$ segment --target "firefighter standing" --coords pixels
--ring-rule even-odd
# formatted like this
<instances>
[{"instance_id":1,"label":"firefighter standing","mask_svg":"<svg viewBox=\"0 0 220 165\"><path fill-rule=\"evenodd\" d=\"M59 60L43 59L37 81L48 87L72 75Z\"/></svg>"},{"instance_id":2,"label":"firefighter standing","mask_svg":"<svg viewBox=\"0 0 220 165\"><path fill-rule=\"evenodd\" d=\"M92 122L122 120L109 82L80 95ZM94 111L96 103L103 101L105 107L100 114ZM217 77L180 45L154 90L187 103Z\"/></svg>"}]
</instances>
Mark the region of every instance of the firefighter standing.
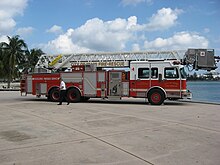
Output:
<instances>
[{"instance_id":1,"label":"firefighter standing","mask_svg":"<svg viewBox=\"0 0 220 165\"><path fill-rule=\"evenodd\" d=\"M62 78L59 78L60 82L60 101L58 105L62 105L62 101L64 100L66 93L66 85ZM69 105L69 103L68 99L66 99L67 101L67 105Z\"/></svg>"}]
</instances>

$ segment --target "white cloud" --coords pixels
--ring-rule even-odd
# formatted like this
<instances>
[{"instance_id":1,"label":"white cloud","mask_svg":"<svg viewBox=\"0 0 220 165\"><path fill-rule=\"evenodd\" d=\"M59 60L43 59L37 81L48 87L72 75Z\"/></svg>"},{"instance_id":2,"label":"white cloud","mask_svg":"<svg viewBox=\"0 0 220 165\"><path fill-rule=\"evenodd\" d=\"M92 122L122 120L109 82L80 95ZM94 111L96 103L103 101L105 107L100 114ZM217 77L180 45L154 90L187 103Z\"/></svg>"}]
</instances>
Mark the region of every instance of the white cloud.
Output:
<instances>
[{"instance_id":1,"label":"white cloud","mask_svg":"<svg viewBox=\"0 0 220 165\"><path fill-rule=\"evenodd\" d=\"M44 52L57 53L76 53L102 51L111 51L109 52L118 51L131 50L138 51L142 49L152 50L153 49L186 49L190 47L208 48L208 40L202 36L197 33L189 32L179 32L168 38L157 38L154 40L150 41L146 39L147 34L154 30L155 31L168 29L176 24L178 17L182 10L177 9L173 10L169 8L164 8L159 10L152 16L149 23L143 24L138 24L137 16L132 16L127 19L117 18L113 20L109 21L104 21L98 18L94 18L89 20L81 26L75 29L69 29L67 32L60 35L58 37L44 45L43 48Z\"/></svg>"},{"instance_id":2,"label":"white cloud","mask_svg":"<svg viewBox=\"0 0 220 165\"><path fill-rule=\"evenodd\" d=\"M59 53L65 54L66 53L70 53L79 52L77 53L83 52L87 52L90 50L87 48L85 48L81 46L77 46L79 45L73 43L72 39L72 35L74 31L73 29L69 29L66 33L59 36L59 37L54 40L50 41L45 45L41 46L45 52L54 54Z\"/></svg>"},{"instance_id":3,"label":"white cloud","mask_svg":"<svg viewBox=\"0 0 220 165\"><path fill-rule=\"evenodd\" d=\"M123 6L127 6L132 5L130 6L135 6L141 3L145 2L149 5L153 4L153 0L122 0L121 3Z\"/></svg>"},{"instance_id":4,"label":"white cloud","mask_svg":"<svg viewBox=\"0 0 220 165\"><path fill-rule=\"evenodd\" d=\"M3 42L4 42L8 43L8 39L6 35L2 35L1 37L0 35L0 43Z\"/></svg>"},{"instance_id":5,"label":"white cloud","mask_svg":"<svg viewBox=\"0 0 220 165\"><path fill-rule=\"evenodd\" d=\"M150 22L147 24L146 25L146 29L149 31L164 30L169 28L175 25L179 14L181 14L183 11L181 9L177 9L173 10L170 8L163 8L159 10L158 10L156 14L152 14L154 15L150 18Z\"/></svg>"},{"instance_id":6,"label":"white cloud","mask_svg":"<svg viewBox=\"0 0 220 165\"><path fill-rule=\"evenodd\" d=\"M12 30L16 25L16 21L15 23L14 17L18 15L22 15L23 13L23 11L27 5L27 1L29 0L13 0L13 2L8 0L1 0L0 3L0 35L6 34Z\"/></svg>"},{"instance_id":7,"label":"white cloud","mask_svg":"<svg viewBox=\"0 0 220 165\"><path fill-rule=\"evenodd\" d=\"M12 18L6 18L8 19L2 18L0 16L0 36L2 34L6 34L10 31L15 27L16 23Z\"/></svg>"},{"instance_id":8,"label":"white cloud","mask_svg":"<svg viewBox=\"0 0 220 165\"><path fill-rule=\"evenodd\" d=\"M59 34L63 33L62 27L57 25L54 25L49 29L45 31L51 33Z\"/></svg>"},{"instance_id":9,"label":"white cloud","mask_svg":"<svg viewBox=\"0 0 220 165\"><path fill-rule=\"evenodd\" d=\"M32 33L34 29L33 27L25 27L21 28L18 28L16 32L18 32L16 33L23 37L27 36L31 34L32 34Z\"/></svg>"},{"instance_id":10,"label":"white cloud","mask_svg":"<svg viewBox=\"0 0 220 165\"><path fill-rule=\"evenodd\" d=\"M129 17L127 20L125 19L118 18L114 20L105 22L98 18L94 18L89 20L83 25L75 29L69 29L66 33L61 35L57 38L52 41L48 42L43 48L47 50L54 50L67 53L77 52L100 51L118 51L123 50L126 46L127 41L132 40L132 28L137 26L137 17Z\"/></svg>"},{"instance_id":11,"label":"white cloud","mask_svg":"<svg viewBox=\"0 0 220 165\"><path fill-rule=\"evenodd\" d=\"M82 26L76 29L73 35L73 39L78 45L87 47L87 48L100 51L103 50L109 51L116 50L121 50L125 48L126 41L130 39L131 38L131 34L129 30L127 27L129 23L130 22L124 19L116 19L112 21L104 22L97 18L95 18L88 21Z\"/></svg>"},{"instance_id":12,"label":"white cloud","mask_svg":"<svg viewBox=\"0 0 220 165\"><path fill-rule=\"evenodd\" d=\"M156 38L155 40L151 41L145 41L144 46L145 49L155 50L160 49L164 50L174 49L178 49L197 48L207 48L209 43L207 39L203 36L200 35L196 33L188 32L182 31L184 32L179 32L175 34L171 37L167 38Z\"/></svg>"},{"instance_id":13,"label":"white cloud","mask_svg":"<svg viewBox=\"0 0 220 165\"><path fill-rule=\"evenodd\" d=\"M128 18L128 23L127 21L126 29L129 30L137 31L142 29L143 25L139 25L137 22L137 17L136 16L132 16Z\"/></svg>"},{"instance_id":14,"label":"white cloud","mask_svg":"<svg viewBox=\"0 0 220 165\"><path fill-rule=\"evenodd\" d=\"M135 44L132 45L132 51L140 51L140 45L135 43Z\"/></svg>"}]
</instances>

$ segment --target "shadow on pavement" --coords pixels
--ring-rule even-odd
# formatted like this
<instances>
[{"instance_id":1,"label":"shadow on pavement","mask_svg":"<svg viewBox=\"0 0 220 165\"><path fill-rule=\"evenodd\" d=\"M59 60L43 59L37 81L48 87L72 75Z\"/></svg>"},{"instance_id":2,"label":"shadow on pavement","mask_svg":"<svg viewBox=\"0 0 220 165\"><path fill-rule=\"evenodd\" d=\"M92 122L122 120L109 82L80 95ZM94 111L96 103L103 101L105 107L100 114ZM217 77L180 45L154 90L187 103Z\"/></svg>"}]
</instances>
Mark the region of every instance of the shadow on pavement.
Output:
<instances>
[{"instance_id":1,"label":"shadow on pavement","mask_svg":"<svg viewBox=\"0 0 220 165\"><path fill-rule=\"evenodd\" d=\"M94 104L94 103L98 104L96 103L103 104L132 104L147 105L151 105L147 102L149 101L142 100L138 100L134 99L130 100L125 100L121 99L123 100L113 101L108 100L94 99L90 99L90 100L83 102L78 102L81 103ZM20 98L16 98L17 101L23 101L27 102L25 101L36 102L42 102L55 103L57 102L52 102L47 100L47 98L31 98L25 97L27 98L22 97ZM160 106L168 105L172 105L175 106L179 105L181 106L187 104L186 102L174 101L167 101L169 100L165 101L163 105ZM70 103L73 104L77 104L75 103Z\"/></svg>"}]
</instances>

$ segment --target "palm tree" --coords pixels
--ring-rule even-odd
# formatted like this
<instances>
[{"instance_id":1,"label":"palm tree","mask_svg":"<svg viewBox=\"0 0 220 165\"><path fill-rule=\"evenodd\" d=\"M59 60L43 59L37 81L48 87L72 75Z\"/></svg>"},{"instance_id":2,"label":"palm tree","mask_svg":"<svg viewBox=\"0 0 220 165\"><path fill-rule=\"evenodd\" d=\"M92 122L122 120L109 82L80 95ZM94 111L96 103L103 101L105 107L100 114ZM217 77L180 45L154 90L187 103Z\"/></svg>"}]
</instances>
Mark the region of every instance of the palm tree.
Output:
<instances>
[{"instance_id":1,"label":"palm tree","mask_svg":"<svg viewBox=\"0 0 220 165\"><path fill-rule=\"evenodd\" d=\"M24 52L27 50L27 46L24 40L20 39L19 35L15 35L17 36L10 37L8 36L9 43L3 42L2 43L2 50L5 56L6 54L7 56L6 61L6 65L8 72L8 78L7 76L8 82L8 88L10 88L10 83L14 77L18 72L17 68L16 67L21 63L25 61L25 56Z\"/></svg>"},{"instance_id":2,"label":"palm tree","mask_svg":"<svg viewBox=\"0 0 220 165\"><path fill-rule=\"evenodd\" d=\"M38 61L40 56L45 53L40 49L38 49L34 48L36 49L27 50L25 54L26 54L26 60L28 61L24 67L24 69L29 69L32 73L34 70L34 68Z\"/></svg>"},{"instance_id":3,"label":"palm tree","mask_svg":"<svg viewBox=\"0 0 220 165\"><path fill-rule=\"evenodd\" d=\"M6 52L4 52L2 47L3 47L2 43L0 43L0 78L5 80L6 76L7 78L8 69L7 71L8 68L6 64Z\"/></svg>"},{"instance_id":4,"label":"palm tree","mask_svg":"<svg viewBox=\"0 0 220 165\"><path fill-rule=\"evenodd\" d=\"M0 44L0 78L4 78L4 74L3 70L4 68L3 55L2 44Z\"/></svg>"}]
</instances>

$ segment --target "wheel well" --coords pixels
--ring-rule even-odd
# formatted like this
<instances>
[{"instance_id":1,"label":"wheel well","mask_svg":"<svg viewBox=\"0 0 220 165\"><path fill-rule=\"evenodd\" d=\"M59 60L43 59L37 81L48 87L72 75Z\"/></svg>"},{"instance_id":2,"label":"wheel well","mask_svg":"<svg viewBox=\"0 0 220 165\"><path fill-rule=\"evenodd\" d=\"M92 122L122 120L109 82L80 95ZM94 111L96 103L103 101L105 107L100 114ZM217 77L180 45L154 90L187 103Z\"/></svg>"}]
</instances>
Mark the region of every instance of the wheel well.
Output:
<instances>
[{"instance_id":1,"label":"wheel well","mask_svg":"<svg viewBox=\"0 0 220 165\"><path fill-rule=\"evenodd\" d=\"M153 90L157 89L162 91L166 100L167 96L166 92L163 88L159 87L153 87L151 88L147 91L146 97L147 96L148 98L149 93Z\"/></svg>"}]
</instances>

